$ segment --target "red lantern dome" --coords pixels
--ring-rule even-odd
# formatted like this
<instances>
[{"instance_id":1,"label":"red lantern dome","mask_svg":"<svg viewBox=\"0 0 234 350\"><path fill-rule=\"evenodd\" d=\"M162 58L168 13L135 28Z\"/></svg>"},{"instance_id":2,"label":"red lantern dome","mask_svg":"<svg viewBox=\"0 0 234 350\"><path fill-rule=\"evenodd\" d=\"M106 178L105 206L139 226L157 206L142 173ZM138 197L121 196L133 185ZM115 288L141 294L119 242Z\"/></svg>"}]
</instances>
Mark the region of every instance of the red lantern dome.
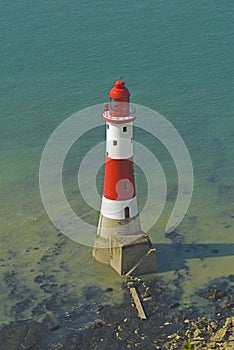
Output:
<instances>
[{"instance_id":1,"label":"red lantern dome","mask_svg":"<svg viewBox=\"0 0 234 350\"><path fill-rule=\"evenodd\" d=\"M128 89L126 88L125 83L123 80L119 79L119 80L115 81L114 85L110 91L109 94L110 100L109 104L105 106L104 111L103 117L105 121L113 122L118 123L131 122L136 118L135 115L134 111L130 110L130 93Z\"/></svg>"},{"instance_id":2,"label":"red lantern dome","mask_svg":"<svg viewBox=\"0 0 234 350\"><path fill-rule=\"evenodd\" d=\"M130 95L129 91L125 86L125 82L121 80L117 80L114 84L114 87L110 90L109 95L110 99L114 99L118 102L129 102L129 99Z\"/></svg>"}]
</instances>

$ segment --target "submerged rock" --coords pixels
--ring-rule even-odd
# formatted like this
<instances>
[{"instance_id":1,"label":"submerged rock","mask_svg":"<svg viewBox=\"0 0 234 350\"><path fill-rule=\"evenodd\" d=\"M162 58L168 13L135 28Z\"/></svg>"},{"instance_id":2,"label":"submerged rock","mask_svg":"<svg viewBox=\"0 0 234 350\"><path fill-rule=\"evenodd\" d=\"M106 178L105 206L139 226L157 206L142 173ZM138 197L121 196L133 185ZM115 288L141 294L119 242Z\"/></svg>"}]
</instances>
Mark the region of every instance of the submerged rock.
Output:
<instances>
[{"instance_id":1,"label":"submerged rock","mask_svg":"<svg viewBox=\"0 0 234 350\"><path fill-rule=\"evenodd\" d=\"M234 186L232 185L222 185L218 186L218 194L220 199L226 202L234 202Z\"/></svg>"},{"instance_id":2,"label":"submerged rock","mask_svg":"<svg viewBox=\"0 0 234 350\"><path fill-rule=\"evenodd\" d=\"M196 305L184 306L181 301L182 291L179 284L176 288L171 283L167 283L158 277L146 280L138 279L131 280L138 292L144 307L147 319L143 321L139 319L134 305L131 307L131 297L127 288L125 288L124 301L121 305L100 304L100 297L106 294L105 290L92 286L84 288L82 298L86 300L86 305L81 304L74 300L70 299L70 305L65 312L61 295L53 295L37 305L38 309L42 308L46 315L41 324L32 320L15 322L3 327L0 331L1 344L0 350L41 350L46 349L50 350L63 349L75 350L92 349L104 350L133 349L137 347L141 349L158 349L163 350L180 349L186 340L190 339L197 349L210 349L229 350L234 349L234 340L233 295L233 284L234 279L231 275L226 278L213 281L198 292L207 304L207 308Z\"/></svg>"},{"instance_id":3,"label":"submerged rock","mask_svg":"<svg viewBox=\"0 0 234 350\"><path fill-rule=\"evenodd\" d=\"M179 244L183 243L184 238L183 235L178 232L178 231L175 230L171 232L165 234L165 237L171 240L173 242L171 243Z\"/></svg>"},{"instance_id":4,"label":"submerged rock","mask_svg":"<svg viewBox=\"0 0 234 350\"><path fill-rule=\"evenodd\" d=\"M43 338L45 338L46 333L46 329L44 325L37 322L31 321L21 321L19 322L12 323L3 327L0 332L1 340L0 346L0 350L17 350L21 349L30 350L30 349L39 350L43 349L44 343Z\"/></svg>"}]
</instances>

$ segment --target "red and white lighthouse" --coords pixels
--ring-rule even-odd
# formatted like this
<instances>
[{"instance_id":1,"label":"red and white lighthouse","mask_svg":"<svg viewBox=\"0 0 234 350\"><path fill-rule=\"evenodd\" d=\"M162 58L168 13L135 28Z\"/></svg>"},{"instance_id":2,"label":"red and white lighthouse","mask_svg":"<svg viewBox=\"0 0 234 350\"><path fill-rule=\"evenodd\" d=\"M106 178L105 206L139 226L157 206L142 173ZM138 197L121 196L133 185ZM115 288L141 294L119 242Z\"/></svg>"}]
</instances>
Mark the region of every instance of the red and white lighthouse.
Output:
<instances>
[{"instance_id":1,"label":"red and white lighthouse","mask_svg":"<svg viewBox=\"0 0 234 350\"><path fill-rule=\"evenodd\" d=\"M148 236L142 232L139 219L134 176L133 147L133 122L136 118L135 110L130 103L130 94L123 80L117 80L109 93L110 103L104 107L103 118L106 123L106 156L104 182L101 210L99 220L97 236L93 252L93 257L97 260L105 264L111 265L118 273L122 275L134 272L139 274L146 273L155 272L156 268L155 249L153 249Z\"/></svg>"},{"instance_id":2,"label":"red and white lighthouse","mask_svg":"<svg viewBox=\"0 0 234 350\"><path fill-rule=\"evenodd\" d=\"M120 220L127 219L135 217L138 213L135 187L133 161L133 140L132 136L133 132L133 121L135 118L135 113L130 110L129 100L130 94L123 81L119 80L115 82L115 83L109 94L110 100L109 108L104 112L103 117L106 122L106 157L104 185L102 201L101 214L106 217L111 219Z\"/></svg>"}]
</instances>

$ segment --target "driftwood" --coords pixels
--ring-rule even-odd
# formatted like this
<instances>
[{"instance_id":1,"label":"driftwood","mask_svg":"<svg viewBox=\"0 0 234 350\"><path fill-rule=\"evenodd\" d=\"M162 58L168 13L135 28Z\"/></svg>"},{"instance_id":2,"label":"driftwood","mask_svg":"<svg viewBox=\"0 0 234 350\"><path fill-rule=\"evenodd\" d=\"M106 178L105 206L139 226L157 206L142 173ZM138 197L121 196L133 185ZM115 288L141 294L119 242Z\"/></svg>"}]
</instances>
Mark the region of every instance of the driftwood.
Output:
<instances>
[{"instance_id":1,"label":"driftwood","mask_svg":"<svg viewBox=\"0 0 234 350\"><path fill-rule=\"evenodd\" d=\"M133 286L129 286L130 292L133 298L136 308L138 312L138 317L141 319L145 319L147 318L141 302L139 296L135 287Z\"/></svg>"}]
</instances>

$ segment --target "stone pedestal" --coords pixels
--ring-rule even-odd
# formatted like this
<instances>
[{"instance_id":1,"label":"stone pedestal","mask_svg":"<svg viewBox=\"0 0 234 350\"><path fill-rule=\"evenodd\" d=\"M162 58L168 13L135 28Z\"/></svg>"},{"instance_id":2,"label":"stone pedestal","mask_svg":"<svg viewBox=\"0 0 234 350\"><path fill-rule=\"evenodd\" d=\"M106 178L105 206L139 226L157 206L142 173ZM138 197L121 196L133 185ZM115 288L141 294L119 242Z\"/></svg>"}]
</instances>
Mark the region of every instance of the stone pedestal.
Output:
<instances>
[{"instance_id":1,"label":"stone pedestal","mask_svg":"<svg viewBox=\"0 0 234 350\"><path fill-rule=\"evenodd\" d=\"M100 217L99 224L98 233L93 250L93 255L94 259L104 264L109 265L121 275L139 275L151 273L156 273L156 250L153 248L149 237L140 230L139 216L136 217L131 219L119 220L120 221L108 219L104 217Z\"/></svg>"}]
</instances>

